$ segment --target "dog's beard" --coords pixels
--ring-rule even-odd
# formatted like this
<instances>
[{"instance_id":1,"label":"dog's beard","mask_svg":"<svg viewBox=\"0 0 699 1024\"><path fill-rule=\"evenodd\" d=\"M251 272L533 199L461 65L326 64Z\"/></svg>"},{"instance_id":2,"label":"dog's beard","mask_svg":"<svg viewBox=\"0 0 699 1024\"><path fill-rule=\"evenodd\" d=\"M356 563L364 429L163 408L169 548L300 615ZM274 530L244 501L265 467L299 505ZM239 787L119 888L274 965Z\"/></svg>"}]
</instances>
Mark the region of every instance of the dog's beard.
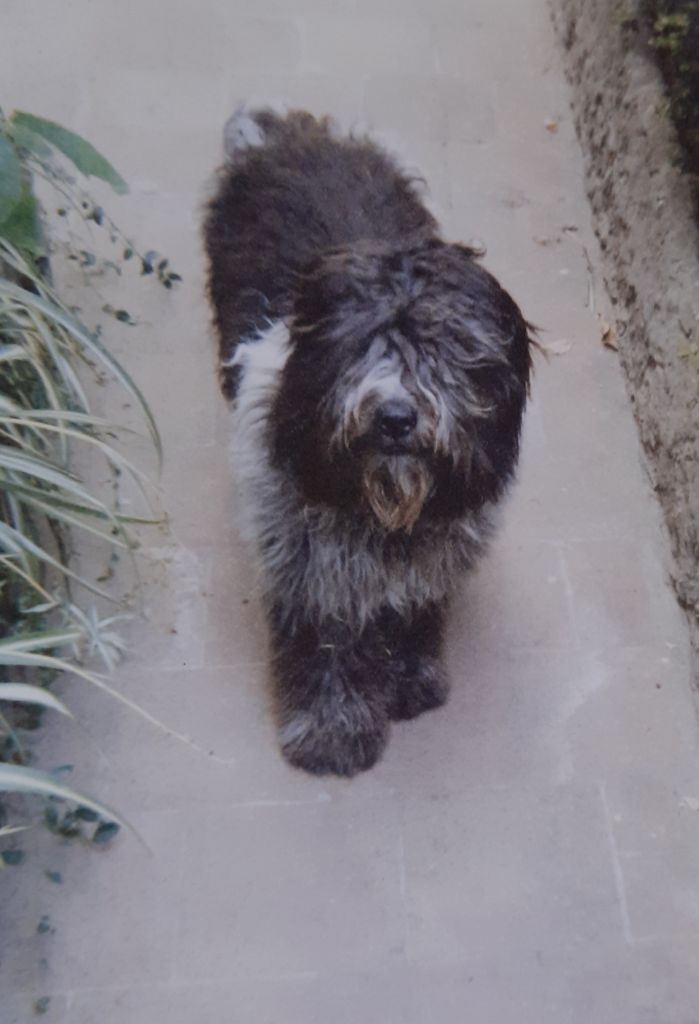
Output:
<instances>
[{"instance_id":1,"label":"dog's beard","mask_svg":"<svg viewBox=\"0 0 699 1024\"><path fill-rule=\"evenodd\" d=\"M410 533L418 519L432 487L433 477L423 459L409 455L376 455L368 456L364 469L362 480L363 493L375 516L386 530L390 532L402 529Z\"/></svg>"}]
</instances>

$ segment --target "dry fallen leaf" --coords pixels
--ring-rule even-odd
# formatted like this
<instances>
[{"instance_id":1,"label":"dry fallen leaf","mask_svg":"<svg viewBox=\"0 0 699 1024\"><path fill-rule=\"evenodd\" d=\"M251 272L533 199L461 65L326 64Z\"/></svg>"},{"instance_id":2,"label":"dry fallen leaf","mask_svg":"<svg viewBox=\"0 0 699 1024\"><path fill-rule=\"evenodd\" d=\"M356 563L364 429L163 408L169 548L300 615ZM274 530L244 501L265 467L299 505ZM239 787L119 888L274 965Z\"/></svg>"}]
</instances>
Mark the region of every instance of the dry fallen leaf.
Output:
<instances>
[{"instance_id":1,"label":"dry fallen leaf","mask_svg":"<svg viewBox=\"0 0 699 1024\"><path fill-rule=\"evenodd\" d=\"M604 346L614 351L618 351L617 337L614 328L609 324L603 321L601 322L601 341Z\"/></svg>"},{"instance_id":2,"label":"dry fallen leaf","mask_svg":"<svg viewBox=\"0 0 699 1024\"><path fill-rule=\"evenodd\" d=\"M554 342L541 344L541 347L545 352L551 355L558 356L565 354L572 348L572 342L567 339L562 339Z\"/></svg>"},{"instance_id":3,"label":"dry fallen leaf","mask_svg":"<svg viewBox=\"0 0 699 1024\"><path fill-rule=\"evenodd\" d=\"M545 122L545 129L551 133L556 133L558 130L558 121L550 119Z\"/></svg>"}]
</instances>

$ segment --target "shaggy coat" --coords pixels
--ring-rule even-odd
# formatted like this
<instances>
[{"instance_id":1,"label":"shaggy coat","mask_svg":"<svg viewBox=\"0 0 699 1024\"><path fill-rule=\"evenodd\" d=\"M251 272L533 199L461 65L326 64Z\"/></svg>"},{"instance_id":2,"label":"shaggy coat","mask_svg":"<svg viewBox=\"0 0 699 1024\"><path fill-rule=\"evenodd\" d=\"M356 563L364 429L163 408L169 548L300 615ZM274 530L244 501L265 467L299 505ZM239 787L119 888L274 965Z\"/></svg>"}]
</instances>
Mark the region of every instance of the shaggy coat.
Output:
<instances>
[{"instance_id":1,"label":"shaggy coat","mask_svg":"<svg viewBox=\"0 0 699 1024\"><path fill-rule=\"evenodd\" d=\"M243 497L244 528L257 547L273 644L276 703L282 751L292 763L311 771L351 775L372 765L385 747L390 719L409 718L444 702L448 689L440 662L444 608L460 576L480 556L492 531L496 508L514 474L530 369L530 336L518 307L467 247L444 242L412 183L383 151L367 139L339 138L328 123L297 112L282 118L268 111L239 112L226 125L227 157L205 223L209 289L219 340L222 389L233 405L233 461Z\"/></svg>"}]
</instances>

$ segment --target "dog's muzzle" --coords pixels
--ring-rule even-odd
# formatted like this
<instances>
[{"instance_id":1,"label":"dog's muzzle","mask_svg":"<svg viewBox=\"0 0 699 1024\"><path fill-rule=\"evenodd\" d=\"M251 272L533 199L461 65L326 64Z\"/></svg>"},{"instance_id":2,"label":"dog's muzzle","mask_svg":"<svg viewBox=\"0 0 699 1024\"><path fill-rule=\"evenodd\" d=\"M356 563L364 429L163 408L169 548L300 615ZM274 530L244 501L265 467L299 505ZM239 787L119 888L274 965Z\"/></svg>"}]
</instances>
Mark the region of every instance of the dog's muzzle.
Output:
<instances>
[{"instance_id":1,"label":"dog's muzzle","mask_svg":"<svg viewBox=\"0 0 699 1024\"><path fill-rule=\"evenodd\" d=\"M434 422L414 397L406 392L402 394L382 394L376 387L366 395L349 416L344 437L348 446L362 462L361 485L365 500L379 523L389 532L412 531L435 484L431 466L435 452Z\"/></svg>"},{"instance_id":2,"label":"dog's muzzle","mask_svg":"<svg viewBox=\"0 0 699 1024\"><path fill-rule=\"evenodd\" d=\"M398 399L391 399L379 406L374 415L372 431L378 449L388 454L407 452L411 450L413 437L418 421L418 415L416 409L406 401Z\"/></svg>"}]
</instances>

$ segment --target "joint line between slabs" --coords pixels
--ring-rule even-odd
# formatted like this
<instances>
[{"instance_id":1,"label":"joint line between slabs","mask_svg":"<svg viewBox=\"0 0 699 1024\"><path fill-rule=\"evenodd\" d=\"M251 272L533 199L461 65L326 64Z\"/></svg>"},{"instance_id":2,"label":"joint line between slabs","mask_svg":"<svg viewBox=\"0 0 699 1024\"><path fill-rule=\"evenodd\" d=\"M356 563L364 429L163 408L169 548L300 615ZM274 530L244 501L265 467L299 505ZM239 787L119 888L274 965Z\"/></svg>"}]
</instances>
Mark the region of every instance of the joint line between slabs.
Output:
<instances>
[{"instance_id":1,"label":"joint line between slabs","mask_svg":"<svg viewBox=\"0 0 699 1024\"><path fill-rule=\"evenodd\" d=\"M615 836L611 811L604 782L599 782L599 792L604 813L605 825L612 865L615 884L624 935L627 945L635 945L635 940L632 929L625 883L617 844Z\"/></svg>"}]
</instances>

